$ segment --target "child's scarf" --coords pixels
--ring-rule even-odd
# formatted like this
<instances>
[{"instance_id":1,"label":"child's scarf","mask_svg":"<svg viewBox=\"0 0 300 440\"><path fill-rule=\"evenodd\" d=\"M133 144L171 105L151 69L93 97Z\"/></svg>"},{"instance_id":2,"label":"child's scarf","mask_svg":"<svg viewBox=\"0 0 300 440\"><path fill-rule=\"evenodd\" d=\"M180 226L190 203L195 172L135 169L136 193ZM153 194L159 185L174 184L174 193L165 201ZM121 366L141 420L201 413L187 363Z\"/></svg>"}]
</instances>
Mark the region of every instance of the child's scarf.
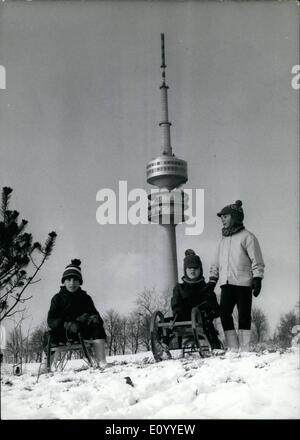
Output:
<instances>
[{"instance_id":1,"label":"child's scarf","mask_svg":"<svg viewBox=\"0 0 300 440\"><path fill-rule=\"evenodd\" d=\"M222 228L222 235L225 237L227 237L235 234L239 232L244 229L244 225L242 224L235 224L231 226L230 226L227 228Z\"/></svg>"}]
</instances>

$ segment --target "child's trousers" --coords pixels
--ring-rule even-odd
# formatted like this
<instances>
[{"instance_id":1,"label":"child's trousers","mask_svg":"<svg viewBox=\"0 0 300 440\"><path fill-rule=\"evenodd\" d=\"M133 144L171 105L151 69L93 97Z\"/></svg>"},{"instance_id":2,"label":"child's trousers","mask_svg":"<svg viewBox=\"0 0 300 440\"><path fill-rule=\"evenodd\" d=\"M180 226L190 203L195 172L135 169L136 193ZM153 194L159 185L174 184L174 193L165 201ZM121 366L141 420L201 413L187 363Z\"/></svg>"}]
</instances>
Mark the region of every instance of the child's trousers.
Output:
<instances>
[{"instance_id":1,"label":"child's trousers","mask_svg":"<svg viewBox=\"0 0 300 440\"><path fill-rule=\"evenodd\" d=\"M224 331L233 330L234 328L234 322L232 314L235 306L237 306L238 312L238 328L241 329L250 330L251 326L251 318L252 296L252 291L251 287L245 286L238 286L227 284L222 286L221 285L221 290L220 313L221 320Z\"/></svg>"}]
</instances>

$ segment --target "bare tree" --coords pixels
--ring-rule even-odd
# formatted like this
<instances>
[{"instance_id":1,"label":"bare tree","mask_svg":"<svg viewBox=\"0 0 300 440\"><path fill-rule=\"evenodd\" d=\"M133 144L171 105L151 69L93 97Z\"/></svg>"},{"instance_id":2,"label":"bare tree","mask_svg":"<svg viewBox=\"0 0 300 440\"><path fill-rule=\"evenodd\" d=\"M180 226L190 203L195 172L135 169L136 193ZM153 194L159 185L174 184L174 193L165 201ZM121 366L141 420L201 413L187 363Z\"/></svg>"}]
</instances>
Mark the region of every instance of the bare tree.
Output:
<instances>
[{"instance_id":1,"label":"bare tree","mask_svg":"<svg viewBox=\"0 0 300 440\"><path fill-rule=\"evenodd\" d=\"M140 329L140 340L141 344L147 351L151 350L150 328L151 315L143 315L145 316L141 316Z\"/></svg>"},{"instance_id":2,"label":"bare tree","mask_svg":"<svg viewBox=\"0 0 300 440\"><path fill-rule=\"evenodd\" d=\"M128 324L127 319L126 317L122 317L120 321L120 330L118 338L119 340L119 345L120 353L124 355L126 351L127 341L128 338L127 333L127 328Z\"/></svg>"},{"instance_id":3,"label":"bare tree","mask_svg":"<svg viewBox=\"0 0 300 440\"><path fill-rule=\"evenodd\" d=\"M140 346L140 342L142 325L142 318L138 311L139 310L135 310L129 315L127 323L127 333L128 345L132 353L135 354L138 352Z\"/></svg>"},{"instance_id":4,"label":"bare tree","mask_svg":"<svg viewBox=\"0 0 300 440\"><path fill-rule=\"evenodd\" d=\"M54 246L56 238L56 232L50 232L43 247L39 242L33 242L32 234L24 232L28 222L24 219L18 224L19 213L14 210L9 210L9 201L13 190L8 187L4 187L2 191L2 202L0 212L0 322L5 318L11 316L20 311L15 308L21 305L32 297L24 297L25 290L32 284L38 282L38 280L33 281L45 262L50 256ZM30 275L26 272L30 270Z\"/></svg>"},{"instance_id":5,"label":"bare tree","mask_svg":"<svg viewBox=\"0 0 300 440\"><path fill-rule=\"evenodd\" d=\"M136 302L138 308L140 312L144 314L148 314L152 315L157 309L163 312L161 313L166 313L170 305L169 292L168 290L158 293L155 288L150 289L146 288L141 292L139 293Z\"/></svg>"},{"instance_id":6,"label":"bare tree","mask_svg":"<svg viewBox=\"0 0 300 440\"><path fill-rule=\"evenodd\" d=\"M118 337L120 333L121 321L121 317L119 313L112 309L110 309L110 310L106 312L103 318L104 322L104 325L107 336L107 343L108 347L109 355L116 354L118 349Z\"/></svg>"},{"instance_id":7,"label":"bare tree","mask_svg":"<svg viewBox=\"0 0 300 440\"><path fill-rule=\"evenodd\" d=\"M268 334L269 327L268 320L266 315L261 309L257 307L253 307L252 312L252 338L254 343L258 343L263 342L266 338Z\"/></svg>"},{"instance_id":8,"label":"bare tree","mask_svg":"<svg viewBox=\"0 0 300 440\"><path fill-rule=\"evenodd\" d=\"M35 328L31 334L29 344L29 348L31 359L34 359L35 362L41 362L42 358L42 354L44 347L44 342L45 332L46 332L48 328L47 324L44 320L40 325Z\"/></svg>"},{"instance_id":9,"label":"bare tree","mask_svg":"<svg viewBox=\"0 0 300 440\"><path fill-rule=\"evenodd\" d=\"M14 326L12 330L8 335L6 351L9 358L10 356L13 363L17 368L18 366L21 374L22 372L22 365L25 360L26 352L26 337L23 332L23 323L26 318L23 312L20 316L18 321L14 320Z\"/></svg>"},{"instance_id":10,"label":"bare tree","mask_svg":"<svg viewBox=\"0 0 300 440\"><path fill-rule=\"evenodd\" d=\"M165 315L170 308L170 291L166 290L160 293L157 292L155 288L150 289L146 288L141 292L139 293L136 302L137 305L136 316L137 323L134 327L135 330L133 334L138 335L139 341L138 346L142 345L146 350L151 350L150 339L150 322L152 314L159 309ZM137 339L135 338L136 342L134 343L137 344Z\"/></svg>"}]
</instances>

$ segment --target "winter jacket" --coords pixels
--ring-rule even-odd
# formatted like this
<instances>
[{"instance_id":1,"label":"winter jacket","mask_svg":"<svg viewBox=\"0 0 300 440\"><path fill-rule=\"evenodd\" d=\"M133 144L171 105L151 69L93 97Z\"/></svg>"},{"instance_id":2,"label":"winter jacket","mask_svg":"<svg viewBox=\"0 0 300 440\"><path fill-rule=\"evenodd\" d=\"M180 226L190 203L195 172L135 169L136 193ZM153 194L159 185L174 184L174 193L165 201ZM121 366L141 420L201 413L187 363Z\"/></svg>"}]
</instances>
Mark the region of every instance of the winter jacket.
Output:
<instances>
[{"instance_id":1,"label":"winter jacket","mask_svg":"<svg viewBox=\"0 0 300 440\"><path fill-rule=\"evenodd\" d=\"M237 233L227 237L222 237L211 264L209 275L210 279L217 282L219 279L220 286L227 284L242 286L251 286L253 278L256 277L263 278L265 265L263 259L259 243L254 234L244 229Z\"/></svg>"},{"instance_id":2,"label":"winter jacket","mask_svg":"<svg viewBox=\"0 0 300 440\"><path fill-rule=\"evenodd\" d=\"M184 281L183 283L179 283L174 287L173 291L173 295L171 300L171 304L172 310L174 315L177 314L179 320L190 320L192 308L202 303L206 303L203 306L209 313L211 320L219 316L219 305L215 293L207 290L207 285L203 278L198 282L196 283L189 283Z\"/></svg>"},{"instance_id":3,"label":"winter jacket","mask_svg":"<svg viewBox=\"0 0 300 440\"><path fill-rule=\"evenodd\" d=\"M94 305L92 298L84 291L80 288L74 292L69 292L63 285L58 293L52 298L47 320L48 326L53 330L61 328L65 322L70 322L75 321L80 316L85 313L92 315L97 315L101 325L103 325L103 321Z\"/></svg>"}]
</instances>

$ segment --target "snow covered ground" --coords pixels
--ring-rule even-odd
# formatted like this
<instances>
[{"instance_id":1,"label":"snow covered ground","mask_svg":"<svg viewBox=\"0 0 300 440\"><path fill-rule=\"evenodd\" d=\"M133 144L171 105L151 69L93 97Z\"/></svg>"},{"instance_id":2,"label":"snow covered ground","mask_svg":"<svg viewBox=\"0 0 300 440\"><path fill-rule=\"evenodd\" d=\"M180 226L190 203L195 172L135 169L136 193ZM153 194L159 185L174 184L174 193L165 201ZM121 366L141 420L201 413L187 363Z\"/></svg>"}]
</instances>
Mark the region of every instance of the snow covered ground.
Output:
<instances>
[{"instance_id":1,"label":"snow covered ground","mask_svg":"<svg viewBox=\"0 0 300 440\"><path fill-rule=\"evenodd\" d=\"M261 354L247 353L241 355L226 353L225 355L202 359L197 355L182 359L178 358L155 363L150 352L107 358L114 365L103 372L91 369L77 371L84 365L82 360L71 360L67 365L65 371L42 375L37 383L38 364L26 364L23 376L12 376L10 366L2 365L1 396L1 419L8 419L242 419L300 419L300 371L299 348L293 348L282 354L278 352Z\"/></svg>"}]
</instances>

